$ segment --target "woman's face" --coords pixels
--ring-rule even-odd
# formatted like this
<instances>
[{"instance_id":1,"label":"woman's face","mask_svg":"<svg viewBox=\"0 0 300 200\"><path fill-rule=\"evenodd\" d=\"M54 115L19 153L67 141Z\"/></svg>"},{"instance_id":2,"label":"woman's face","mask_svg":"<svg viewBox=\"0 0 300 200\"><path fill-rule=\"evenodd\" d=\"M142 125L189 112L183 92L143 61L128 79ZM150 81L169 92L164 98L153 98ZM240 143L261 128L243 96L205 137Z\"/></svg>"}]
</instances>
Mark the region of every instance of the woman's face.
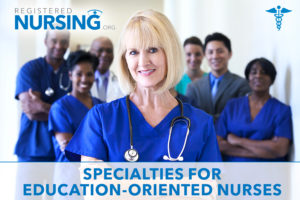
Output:
<instances>
[{"instance_id":1,"label":"woman's face","mask_svg":"<svg viewBox=\"0 0 300 200\"><path fill-rule=\"evenodd\" d=\"M93 84L94 80L94 73L93 68L91 63L87 62L81 62L77 64L76 64L71 72L69 73L70 79L72 82L72 90L73 92L82 93L88 93L90 90Z\"/></svg>"},{"instance_id":2,"label":"woman's face","mask_svg":"<svg viewBox=\"0 0 300 200\"><path fill-rule=\"evenodd\" d=\"M165 54L162 48L158 47L149 47L145 49L136 48L129 44L127 44L127 49L125 53L125 58L131 75L136 82L138 87L151 88L157 89L162 84L165 79L167 72L167 63Z\"/></svg>"},{"instance_id":3,"label":"woman's face","mask_svg":"<svg viewBox=\"0 0 300 200\"><path fill-rule=\"evenodd\" d=\"M201 65L202 61L204 55L202 47L198 45L194 44L189 44L185 45L184 49L186 57L186 61L188 69L189 70L199 70Z\"/></svg>"},{"instance_id":4,"label":"woman's face","mask_svg":"<svg viewBox=\"0 0 300 200\"><path fill-rule=\"evenodd\" d=\"M253 92L268 92L270 87L272 83L270 76L267 74L265 72L259 63L255 63L251 68L249 74L249 84Z\"/></svg>"}]
</instances>

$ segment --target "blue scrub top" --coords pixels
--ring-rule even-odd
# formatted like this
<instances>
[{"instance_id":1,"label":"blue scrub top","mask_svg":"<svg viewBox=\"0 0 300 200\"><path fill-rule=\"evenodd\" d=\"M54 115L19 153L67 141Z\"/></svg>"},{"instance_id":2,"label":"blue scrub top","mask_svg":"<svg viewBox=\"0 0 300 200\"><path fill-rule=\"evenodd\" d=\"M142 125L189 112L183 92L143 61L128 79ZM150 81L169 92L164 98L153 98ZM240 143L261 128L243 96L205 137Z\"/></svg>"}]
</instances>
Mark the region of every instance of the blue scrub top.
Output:
<instances>
[{"instance_id":1,"label":"blue scrub top","mask_svg":"<svg viewBox=\"0 0 300 200\"><path fill-rule=\"evenodd\" d=\"M194 106L195 105L194 100L193 100L190 98L186 96L179 93L178 92L176 98L177 98L183 102L184 103L188 103Z\"/></svg>"},{"instance_id":2,"label":"blue scrub top","mask_svg":"<svg viewBox=\"0 0 300 200\"><path fill-rule=\"evenodd\" d=\"M53 67L46 62L45 58L41 57L28 62L20 69L17 77L15 97L18 101L18 96L20 93L28 91L30 88L34 91L41 92L41 99L45 102L51 104L56 100L68 93L67 92L71 91L71 87L66 91L59 87L60 77L62 86L66 87L69 82L68 72L65 60L59 68L57 72L53 72ZM19 137L15 149L15 153L20 157L45 157L54 158L54 153L52 141L51 136L48 132L48 121L43 121L29 120L23 112L21 118ZM50 87L54 90L54 94L51 98L45 95L45 90Z\"/></svg>"},{"instance_id":3,"label":"blue scrub top","mask_svg":"<svg viewBox=\"0 0 300 200\"><path fill-rule=\"evenodd\" d=\"M71 160L78 161L82 155L91 157L106 161L113 161L120 162L125 161L124 156L125 151L130 148L130 137L128 115L126 104L126 97L125 97L106 104L97 105L90 110L66 148L66 156ZM162 156L167 155L168 149L168 145L169 130L171 122L174 117L180 116L180 109L179 105L172 109L164 119L154 128L146 122L142 114L132 101L130 101L130 112L132 120L133 136L133 142L134 148L138 151L140 156L139 161L165 161ZM212 117L202 111L184 103L183 105L184 115L191 119L190 133L188 137L185 149L182 155L185 161L221 161L221 157L216 138ZM183 146L187 128L185 122L179 121L174 125L170 145L171 157L177 157Z\"/></svg>"},{"instance_id":4,"label":"blue scrub top","mask_svg":"<svg viewBox=\"0 0 300 200\"><path fill-rule=\"evenodd\" d=\"M266 102L252 122L251 116L248 96L243 96L245 97L236 98L229 101L225 107L216 125L216 129L217 135L221 136L222 138L226 138L228 133L232 133L240 137L247 138L253 140L268 140L273 138L274 136L287 138L292 141L292 127L291 108L288 106L282 103L275 98L271 98ZM224 161L281 161L286 160L285 158L271 159L249 158L238 157L230 156L224 156Z\"/></svg>"},{"instance_id":5,"label":"blue scrub top","mask_svg":"<svg viewBox=\"0 0 300 200\"><path fill-rule=\"evenodd\" d=\"M74 134L81 122L84 118L86 114L89 110L85 105L72 95L65 95L65 96L56 101L51 107L49 114L48 127L49 131L52 135L55 153L55 161L61 162L68 161L63 152L61 152L60 147L54 135L55 132L65 133L69 133ZM102 101L96 98L92 97L93 105L104 103Z\"/></svg>"}]
</instances>

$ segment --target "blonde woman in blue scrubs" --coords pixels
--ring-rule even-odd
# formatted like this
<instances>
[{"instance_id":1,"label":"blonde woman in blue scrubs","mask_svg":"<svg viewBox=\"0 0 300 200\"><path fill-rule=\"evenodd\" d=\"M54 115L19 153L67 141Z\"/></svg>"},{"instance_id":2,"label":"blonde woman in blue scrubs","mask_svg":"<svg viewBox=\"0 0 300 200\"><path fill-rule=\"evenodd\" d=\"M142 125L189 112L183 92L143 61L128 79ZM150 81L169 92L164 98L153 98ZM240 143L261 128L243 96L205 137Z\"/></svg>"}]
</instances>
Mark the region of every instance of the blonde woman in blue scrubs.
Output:
<instances>
[{"instance_id":1,"label":"blonde woman in blue scrubs","mask_svg":"<svg viewBox=\"0 0 300 200\"><path fill-rule=\"evenodd\" d=\"M178 161L220 161L220 155L215 134L212 117L188 104L183 103L172 96L169 90L177 84L183 73L181 65L181 47L176 33L170 21L161 13L151 10L144 10L136 13L129 19L122 33L119 47L120 75L120 82L123 89L127 92L128 96L106 104L97 105L91 109L66 148L66 156L72 160L93 161Z\"/></svg>"}]
</instances>

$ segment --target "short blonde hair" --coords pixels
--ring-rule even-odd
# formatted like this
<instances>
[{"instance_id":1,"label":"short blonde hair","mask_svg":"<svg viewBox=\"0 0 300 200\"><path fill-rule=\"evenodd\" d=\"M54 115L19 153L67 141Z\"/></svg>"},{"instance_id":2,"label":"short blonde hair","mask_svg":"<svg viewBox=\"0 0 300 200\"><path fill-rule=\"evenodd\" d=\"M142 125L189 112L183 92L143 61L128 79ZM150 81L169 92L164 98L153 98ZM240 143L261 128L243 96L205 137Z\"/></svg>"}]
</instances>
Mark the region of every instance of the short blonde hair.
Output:
<instances>
[{"instance_id":1,"label":"short blonde hair","mask_svg":"<svg viewBox=\"0 0 300 200\"><path fill-rule=\"evenodd\" d=\"M183 72L182 61L181 46L176 32L174 28L171 23L165 15L156 11L152 10L144 10L136 12L133 16L132 15L129 19L122 32L119 44L119 48L118 55L119 66L118 73L120 81L120 85L123 91L128 94L134 90L135 86L135 81L131 75L125 58L126 51L127 49L126 42L130 40L135 42L136 49L137 48L147 49L149 47L160 47L164 52L166 57L167 65L167 74L164 82L161 87L157 92L162 92L168 90L172 88L178 83L182 76ZM134 40L130 39L128 38L134 38Z\"/></svg>"}]
</instances>

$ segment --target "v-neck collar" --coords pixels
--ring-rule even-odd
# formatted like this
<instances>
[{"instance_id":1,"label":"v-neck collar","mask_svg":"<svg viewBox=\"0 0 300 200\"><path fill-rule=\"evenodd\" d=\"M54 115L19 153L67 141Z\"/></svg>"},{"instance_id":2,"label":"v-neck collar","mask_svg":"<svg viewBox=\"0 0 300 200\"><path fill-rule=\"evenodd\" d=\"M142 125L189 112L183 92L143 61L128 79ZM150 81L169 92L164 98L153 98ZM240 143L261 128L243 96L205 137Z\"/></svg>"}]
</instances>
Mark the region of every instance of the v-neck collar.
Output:
<instances>
[{"instance_id":1,"label":"v-neck collar","mask_svg":"<svg viewBox=\"0 0 300 200\"><path fill-rule=\"evenodd\" d=\"M180 113L180 108L179 104L172 109L155 127L152 127L146 120L141 112L135 104L130 100L129 99L130 113L132 116L132 114L136 114L139 116L135 117L131 116L131 117L132 119L137 118L140 120L140 124L147 127L144 128L156 130L157 134L158 133L160 129L164 128L166 126L170 126L170 123L175 116L176 118L176 114L177 112L179 117Z\"/></svg>"},{"instance_id":2,"label":"v-neck collar","mask_svg":"<svg viewBox=\"0 0 300 200\"><path fill-rule=\"evenodd\" d=\"M248 120L250 123L254 123L261 114L263 111L263 110L267 109L264 107L267 107L267 103L268 105L270 101L271 101L272 97L269 98L262 107L252 121L250 106L249 96L248 95L244 98L246 98L246 104L248 112Z\"/></svg>"},{"instance_id":3,"label":"v-neck collar","mask_svg":"<svg viewBox=\"0 0 300 200\"><path fill-rule=\"evenodd\" d=\"M72 97L73 100L78 101L76 102L82 105L82 106L88 110L91 110L79 100L77 98L70 94L66 94L71 97ZM92 106L96 105L95 104L93 97L91 97L92 99Z\"/></svg>"}]
</instances>

